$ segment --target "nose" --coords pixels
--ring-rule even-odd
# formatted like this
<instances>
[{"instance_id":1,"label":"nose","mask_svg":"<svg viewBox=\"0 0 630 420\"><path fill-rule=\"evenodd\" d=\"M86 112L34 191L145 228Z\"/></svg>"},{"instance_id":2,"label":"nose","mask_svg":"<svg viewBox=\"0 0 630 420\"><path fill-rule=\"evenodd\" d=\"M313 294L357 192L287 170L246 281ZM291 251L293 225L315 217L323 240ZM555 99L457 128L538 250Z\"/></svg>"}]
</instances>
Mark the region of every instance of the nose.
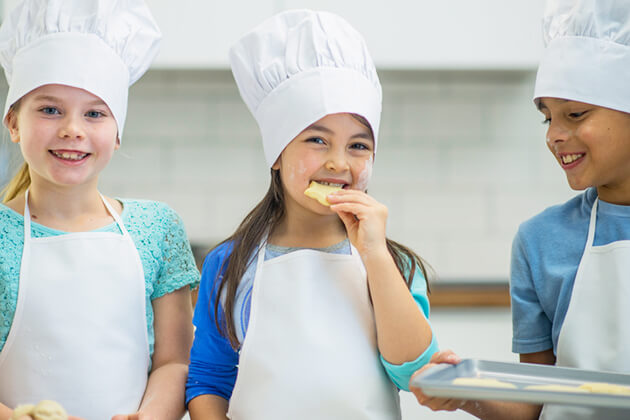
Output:
<instances>
[{"instance_id":1,"label":"nose","mask_svg":"<svg viewBox=\"0 0 630 420\"><path fill-rule=\"evenodd\" d=\"M343 172L349 169L349 165L344 150L341 150L341 148L336 148L329 151L327 157L325 165L326 169L332 172Z\"/></svg>"},{"instance_id":2,"label":"nose","mask_svg":"<svg viewBox=\"0 0 630 420\"><path fill-rule=\"evenodd\" d=\"M58 135L60 138L67 139L81 139L85 138L85 130L83 126L83 117L74 115L68 113L63 120L59 128Z\"/></svg>"},{"instance_id":3,"label":"nose","mask_svg":"<svg viewBox=\"0 0 630 420\"><path fill-rule=\"evenodd\" d=\"M546 140L549 146L566 141L569 138L570 134L568 127L560 122L555 122L553 119L549 124L547 131L547 135Z\"/></svg>"}]
</instances>

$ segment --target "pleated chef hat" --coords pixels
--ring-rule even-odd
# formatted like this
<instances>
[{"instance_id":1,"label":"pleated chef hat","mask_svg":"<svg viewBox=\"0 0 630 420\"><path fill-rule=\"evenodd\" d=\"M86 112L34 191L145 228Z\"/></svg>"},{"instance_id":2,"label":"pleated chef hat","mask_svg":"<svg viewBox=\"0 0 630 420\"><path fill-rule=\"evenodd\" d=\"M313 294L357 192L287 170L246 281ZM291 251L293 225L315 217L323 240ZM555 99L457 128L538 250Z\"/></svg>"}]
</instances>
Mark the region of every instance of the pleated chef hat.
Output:
<instances>
[{"instance_id":1,"label":"pleated chef hat","mask_svg":"<svg viewBox=\"0 0 630 420\"><path fill-rule=\"evenodd\" d=\"M161 34L151 14L143 0L24 0L12 11L0 29L0 63L4 68L9 87L3 118L5 125L7 113L11 105L35 88L48 84L61 84L83 89L101 98L109 107L118 125L118 133L121 138L127 110L128 87L142 76L157 53Z\"/></svg>"},{"instance_id":2,"label":"pleated chef hat","mask_svg":"<svg viewBox=\"0 0 630 420\"><path fill-rule=\"evenodd\" d=\"M231 67L242 98L254 116L261 130L265 155L268 165L272 166L286 146L303 130L326 115L336 113L354 113L363 116L372 126L376 143L380 121L382 92L379 79L363 38L351 25L341 18L331 13L306 10L292 10L280 13L269 19L242 37L230 50Z\"/></svg>"},{"instance_id":3,"label":"pleated chef hat","mask_svg":"<svg viewBox=\"0 0 630 420\"><path fill-rule=\"evenodd\" d=\"M536 103L540 97L553 97L578 101L626 112L630 112L630 0L548 0L543 22L544 37L547 47L538 71L534 96Z\"/></svg>"}]
</instances>

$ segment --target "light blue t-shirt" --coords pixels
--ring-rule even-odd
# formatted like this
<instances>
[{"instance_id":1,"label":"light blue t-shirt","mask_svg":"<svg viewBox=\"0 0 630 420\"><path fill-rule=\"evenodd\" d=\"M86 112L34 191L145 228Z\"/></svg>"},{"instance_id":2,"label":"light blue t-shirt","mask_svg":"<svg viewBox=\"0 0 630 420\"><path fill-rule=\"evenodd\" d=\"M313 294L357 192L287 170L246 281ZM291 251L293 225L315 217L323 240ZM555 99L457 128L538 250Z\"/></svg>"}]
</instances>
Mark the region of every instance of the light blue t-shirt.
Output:
<instances>
[{"instance_id":1,"label":"light blue t-shirt","mask_svg":"<svg viewBox=\"0 0 630 420\"><path fill-rule=\"evenodd\" d=\"M150 351L152 356L154 347L153 310L151 301L186 286L194 287L198 285L200 276L195 263L182 221L175 211L165 204L152 201L122 199L123 209L121 218L139 253L144 272L146 297L146 319ZM24 220L23 216L4 205L0 204L0 352L4 346L12 324L18 296L20 266L24 241ZM61 235L66 233L32 222L32 234L34 238ZM116 222L94 231L121 233Z\"/></svg>"},{"instance_id":2,"label":"light blue t-shirt","mask_svg":"<svg viewBox=\"0 0 630 420\"><path fill-rule=\"evenodd\" d=\"M510 289L512 298L513 337L512 348L513 352L522 354L538 352L552 349L556 354L560 330L567 312L576 274L586 243L592 206L597 196L596 188L591 188L563 204L551 207L521 225L513 243L512 252ZM615 205L599 200L594 245L599 246L620 240L630 240L630 206Z\"/></svg>"}]
</instances>

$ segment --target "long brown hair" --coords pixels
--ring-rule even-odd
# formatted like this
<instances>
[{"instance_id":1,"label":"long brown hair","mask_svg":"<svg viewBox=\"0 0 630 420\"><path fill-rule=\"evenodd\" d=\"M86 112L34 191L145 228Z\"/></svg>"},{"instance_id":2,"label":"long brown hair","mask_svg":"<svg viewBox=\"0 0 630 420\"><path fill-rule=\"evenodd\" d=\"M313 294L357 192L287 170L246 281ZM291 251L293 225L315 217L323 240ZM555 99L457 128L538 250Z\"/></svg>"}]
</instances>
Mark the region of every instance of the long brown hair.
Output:
<instances>
[{"instance_id":1,"label":"long brown hair","mask_svg":"<svg viewBox=\"0 0 630 420\"><path fill-rule=\"evenodd\" d=\"M27 190L31 183L28 163L24 162L14 176L0 192L0 196L2 196L2 202L5 204L17 196L23 193ZM18 123L13 120L18 117L17 116L20 106L21 100L18 100L10 107L6 117L9 124Z\"/></svg>"},{"instance_id":2,"label":"long brown hair","mask_svg":"<svg viewBox=\"0 0 630 420\"><path fill-rule=\"evenodd\" d=\"M214 298L214 317L217 328L227 338L234 349L238 349L240 344L237 337L233 314L237 289L240 281L252 260L253 254L266 234L273 232L285 216L284 195L279 171L271 168L271 180L269 188L264 197L244 219L233 234L210 250L210 252L224 244L231 244L232 250L229 256L223 262L215 279L219 286L211 288L217 292ZM386 239L387 247L399 271L405 280L408 288L411 287L417 264L428 284L428 274L427 265L422 258L410 249L390 239ZM362 117L355 114L350 114L371 130L370 124ZM220 316L219 310L222 305L224 316Z\"/></svg>"}]
</instances>

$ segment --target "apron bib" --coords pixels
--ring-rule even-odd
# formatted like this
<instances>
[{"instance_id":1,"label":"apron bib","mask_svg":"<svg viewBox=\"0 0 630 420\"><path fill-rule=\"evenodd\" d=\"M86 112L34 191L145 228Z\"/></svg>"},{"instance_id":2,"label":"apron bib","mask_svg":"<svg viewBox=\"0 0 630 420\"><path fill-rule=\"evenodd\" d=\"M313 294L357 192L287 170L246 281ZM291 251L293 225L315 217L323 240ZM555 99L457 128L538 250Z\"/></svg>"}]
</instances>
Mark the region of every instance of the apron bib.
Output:
<instances>
[{"instance_id":1,"label":"apron bib","mask_svg":"<svg viewBox=\"0 0 630 420\"><path fill-rule=\"evenodd\" d=\"M593 246L597 216L598 198L592 206L587 243L576 276L569 306L559 337L557 355L557 365L583 369L630 373L630 330L626 326L630 316L630 306L627 301L630 297L630 240L617 241L603 246ZM542 419L598 419L630 419L630 410L621 410L587 407L574 407L554 405L545 405L541 415Z\"/></svg>"},{"instance_id":2,"label":"apron bib","mask_svg":"<svg viewBox=\"0 0 630 420\"><path fill-rule=\"evenodd\" d=\"M131 413L137 411L145 390L150 360L146 325L144 276L139 254L120 218L103 197L103 202L123 234L108 232L80 232L40 238L31 238L31 219L26 192L24 216L24 247L21 265L18 299L14 319L5 345L0 355L0 401L11 408L24 403L34 404L43 399L52 399L62 404L69 414L92 420L109 420L116 413Z\"/></svg>"},{"instance_id":3,"label":"apron bib","mask_svg":"<svg viewBox=\"0 0 630 420\"><path fill-rule=\"evenodd\" d=\"M265 245L259 249L257 267L253 287L249 324L240 354L238 375L229 406L228 417L234 420L298 419L302 420L347 419L401 419L397 389L389 379L380 361L377 349L375 321L368 291L366 272L357 251L352 247L352 255L332 254L314 250L298 250L264 262Z\"/></svg>"}]
</instances>

